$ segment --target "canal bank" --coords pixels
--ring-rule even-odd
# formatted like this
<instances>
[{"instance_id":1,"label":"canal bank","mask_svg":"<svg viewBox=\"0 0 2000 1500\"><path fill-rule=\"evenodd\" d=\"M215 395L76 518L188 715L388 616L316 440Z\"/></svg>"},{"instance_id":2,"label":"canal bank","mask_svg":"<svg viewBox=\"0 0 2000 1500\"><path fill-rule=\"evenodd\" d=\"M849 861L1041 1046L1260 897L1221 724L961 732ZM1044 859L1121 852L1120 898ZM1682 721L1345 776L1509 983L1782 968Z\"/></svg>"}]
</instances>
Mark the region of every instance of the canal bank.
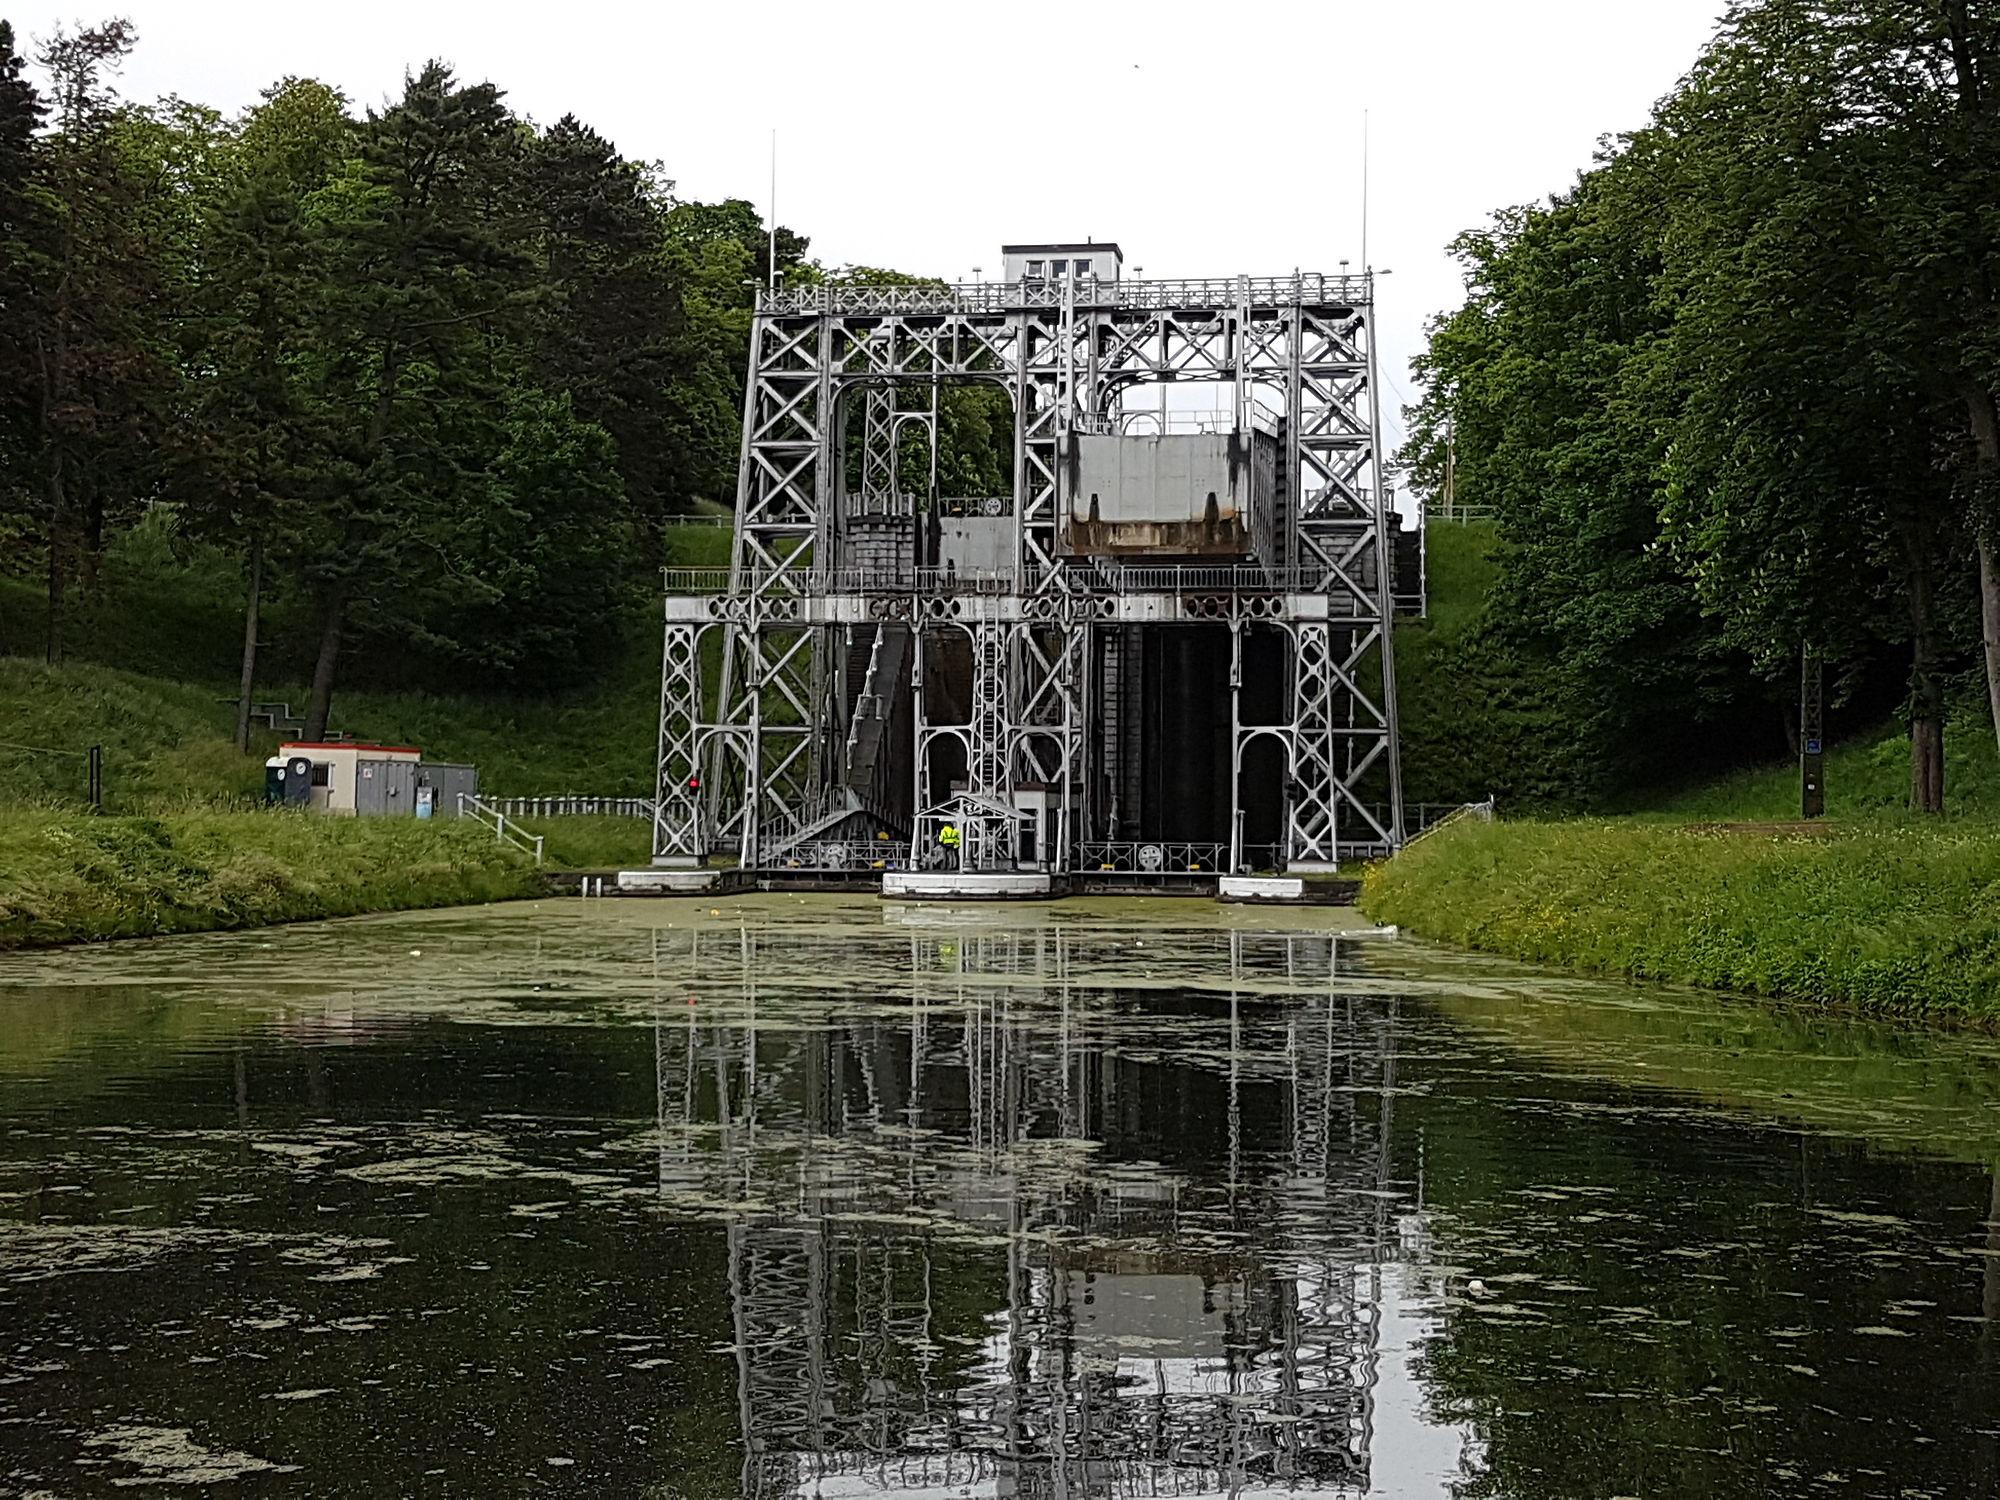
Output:
<instances>
[{"instance_id":1,"label":"canal bank","mask_svg":"<svg viewBox=\"0 0 2000 1500\"><path fill-rule=\"evenodd\" d=\"M250 928L313 919L485 902L539 893L534 867L474 824L304 816L280 810L192 811L149 817L112 817L29 809L0 812L0 950L189 932Z\"/></svg>"},{"instance_id":2,"label":"canal bank","mask_svg":"<svg viewBox=\"0 0 2000 1500\"><path fill-rule=\"evenodd\" d=\"M1371 918L1453 945L1601 975L1681 983L1915 1021L1994 1025L2000 1014L2000 830L1982 823L1677 824L1640 820L1464 823L1441 831L1366 872L1360 904Z\"/></svg>"},{"instance_id":3,"label":"canal bank","mask_svg":"<svg viewBox=\"0 0 2000 1500\"><path fill-rule=\"evenodd\" d=\"M545 836L550 865L540 867L472 822L303 816L283 809L245 809L102 817L50 809L0 809L0 951L199 932L249 929L302 921L532 898L734 896L755 892L883 894L895 899L1026 899L1130 895L1187 900L1322 906L1352 906L1359 882L1331 877L1286 881L1086 872L1023 889L988 892L946 884L931 892L887 889L883 870L746 874L733 868L662 870L606 862L632 859L647 830L642 819L552 818L520 825Z\"/></svg>"}]
</instances>

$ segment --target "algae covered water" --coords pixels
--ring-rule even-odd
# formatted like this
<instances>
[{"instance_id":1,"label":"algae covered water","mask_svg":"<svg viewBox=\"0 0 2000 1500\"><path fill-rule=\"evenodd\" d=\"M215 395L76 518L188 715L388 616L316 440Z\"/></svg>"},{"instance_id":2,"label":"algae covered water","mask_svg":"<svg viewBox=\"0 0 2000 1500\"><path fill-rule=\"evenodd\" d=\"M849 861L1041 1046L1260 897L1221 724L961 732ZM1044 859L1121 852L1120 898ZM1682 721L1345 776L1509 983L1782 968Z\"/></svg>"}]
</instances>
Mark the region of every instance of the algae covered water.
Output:
<instances>
[{"instance_id":1,"label":"algae covered water","mask_svg":"<svg viewBox=\"0 0 2000 1500\"><path fill-rule=\"evenodd\" d=\"M583 1493L663 1496L1970 1496L2000 1484L1999 1045L1575 980L1328 928L1329 914L1158 902L945 909L773 896L722 902L564 902L453 911L0 959L0 1494L91 1494L157 1486L229 1494Z\"/></svg>"}]
</instances>

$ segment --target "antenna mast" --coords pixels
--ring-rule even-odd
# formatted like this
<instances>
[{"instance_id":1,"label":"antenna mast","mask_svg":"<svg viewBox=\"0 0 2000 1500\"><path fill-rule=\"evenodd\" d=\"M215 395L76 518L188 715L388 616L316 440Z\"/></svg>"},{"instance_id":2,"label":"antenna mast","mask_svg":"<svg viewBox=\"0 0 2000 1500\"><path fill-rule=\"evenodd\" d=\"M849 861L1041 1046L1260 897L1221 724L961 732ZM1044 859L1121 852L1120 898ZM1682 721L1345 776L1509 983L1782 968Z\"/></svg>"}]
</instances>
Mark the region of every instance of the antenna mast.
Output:
<instances>
[{"instance_id":1,"label":"antenna mast","mask_svg":"<svg viewBox=\"0 0 2000 1500\"><path fill-rule=\"evenodd\" d=\"M1369 112L1364 107L1363 124L1363 143L1361 214L1361 257L1364 275L1368 274L1371 269L1368 252L1369 204Z\"/></svg>"}]
</instances>

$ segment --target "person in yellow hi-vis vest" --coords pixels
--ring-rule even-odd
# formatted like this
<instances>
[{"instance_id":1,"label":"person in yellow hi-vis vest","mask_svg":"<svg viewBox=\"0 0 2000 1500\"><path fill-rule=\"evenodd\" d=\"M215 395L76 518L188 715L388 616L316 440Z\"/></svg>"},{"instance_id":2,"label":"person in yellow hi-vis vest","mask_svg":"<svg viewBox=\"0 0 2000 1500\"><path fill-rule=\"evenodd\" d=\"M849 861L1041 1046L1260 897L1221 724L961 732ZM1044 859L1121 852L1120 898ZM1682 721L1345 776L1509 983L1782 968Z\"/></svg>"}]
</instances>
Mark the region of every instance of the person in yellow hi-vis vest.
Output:
<instances>
[{"instance_id":1,"label":"person in yellow hi-vis vest","mask_svg":"<svg viewBox=\"0 0 2000 1500\"><path fill-rule=\"evenodd\" d=\"M948 863L958 863L962 866L960 855L961 845L960 834L955 825L947 823L941 829L938 836L940 846L944 853Z\"/></svg>"}]
</instances>

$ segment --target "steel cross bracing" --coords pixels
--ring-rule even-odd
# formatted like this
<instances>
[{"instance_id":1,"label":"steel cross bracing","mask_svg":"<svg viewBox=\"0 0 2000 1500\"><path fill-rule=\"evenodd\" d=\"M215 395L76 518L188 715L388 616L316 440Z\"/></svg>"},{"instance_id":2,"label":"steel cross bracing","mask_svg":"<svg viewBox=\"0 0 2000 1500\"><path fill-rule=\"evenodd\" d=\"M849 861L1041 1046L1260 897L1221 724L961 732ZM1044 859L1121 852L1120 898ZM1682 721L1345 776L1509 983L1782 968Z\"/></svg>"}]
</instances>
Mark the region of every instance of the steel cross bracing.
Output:
<instances>
[{"instance_id":1,"label":"steel cross bracing","mask_svg":"<svg viewBox=\"0 0 2000 1500\"><path fill-rule=\"evenodd\" d=\"M1091 723L1093 636L1116 622L1225 619L1234 631L1275 629L1286 641L1289 721L1236 728L1236 759L1257 734L1281 740L1292 784L1282 863L1307 868L1400 842L1402 806L1391 642L1392 585L1375 381L1371 277L1304 276L1193 281L906 287L815 286L761 297L751 336L733 553L725 592L668 599L655 846L658 862L732 852L749 865L780 840L802 837L847 805L837 779L845 715L834 668L844 627L898 618L920 634L959 627L978 636L982 677L997 637L1003 683L976 726L917 722L918 741L952 726L986 757L971 779L1000 793L1022 782L1053 787L1049 867L1066 869L1071 845L1088 835L1083 798L1106 752ZM1074 429L1103 423L1126 388L1182 380L1230 386L1240 427L1257 411L1281 411L1280 556L1257 567L1116 566L1060 553L1061 451ZM840 429L849 400L863 401L862 505L909 503L895 477L897 434L906 417L926 422L935 455L937 388L942 381L989 381L1010 393L1015 415L1012 567L987 579L847 566ZM712 627L724 637L712 699L697 638ZM929 390L899 405L894 392L914 384Z\"/></svg>"}]
</instances>

